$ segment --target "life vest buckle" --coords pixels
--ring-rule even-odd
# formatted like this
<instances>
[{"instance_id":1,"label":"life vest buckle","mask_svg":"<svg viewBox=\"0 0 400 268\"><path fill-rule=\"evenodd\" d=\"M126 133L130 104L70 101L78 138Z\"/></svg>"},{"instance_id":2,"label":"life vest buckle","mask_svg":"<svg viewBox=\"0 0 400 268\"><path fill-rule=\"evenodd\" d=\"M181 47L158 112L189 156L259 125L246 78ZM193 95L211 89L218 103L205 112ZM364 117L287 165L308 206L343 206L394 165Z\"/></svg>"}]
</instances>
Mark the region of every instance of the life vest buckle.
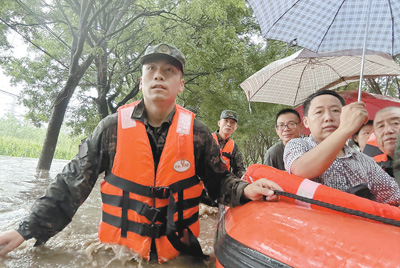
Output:
<instances>
[{"instance_id":1,"label":"life vest buckle","mask_svg":"<svg viewBox=\"0 0 400 268\"><path fill-rule=\"evenodd\" d=\"M157 198L161 199L165 199L169 197L170 193L170 188L168 187L150 187L150 192L151 196Z\"/></svg>"},{"instance_id":2,"label":"life vest buckle","mask_svg":"<svg viewBox=\"0 0 400 268\"><path fill-rule=\"evenodd\" d=\"M153 223L157 221L161 221L160 216L159 216L161 211L160 209L153 207L151 207L146 204L146 205L143 206L141 211L139 213L140 215L144 215L149 220Z\"/></svg>"},{"instance_id":3,"label":"life vest buckle","mask_svg":"<svg viewBox=\"0 0 400 268\"><path fill-rule=\"evenodd\" d=\"M161 234L161 228L160 228L161 226L154 223L153 223L149 225L150 228L151 229L147 231L148 235L152 238L160 238Z\"/></svg>"}]
</instances>

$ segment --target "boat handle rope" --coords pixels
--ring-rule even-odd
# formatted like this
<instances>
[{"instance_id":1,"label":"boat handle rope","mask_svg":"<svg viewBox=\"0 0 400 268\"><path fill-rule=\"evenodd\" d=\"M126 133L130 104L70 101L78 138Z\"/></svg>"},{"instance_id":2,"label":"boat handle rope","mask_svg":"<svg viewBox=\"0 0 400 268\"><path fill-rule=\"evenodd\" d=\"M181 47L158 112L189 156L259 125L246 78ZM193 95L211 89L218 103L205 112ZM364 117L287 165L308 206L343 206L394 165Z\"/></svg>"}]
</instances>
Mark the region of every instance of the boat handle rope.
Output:
<instances>
[{"instance_id":1,"label":"boat handle rope","mask_svg":"<svg viewBox=\"0 0 400 268\"><path fill-rule=\"evenodd\" d=\"M348 214L370 219L395 226L400 227L400 221L379 216L367 213L361 211L348 208L321 201L309 198L282 191L274 190L274 194L278 196L283 196L295 199L312 204L327 208L333 210L346 213Z\"/></svg>"}]
</instances>

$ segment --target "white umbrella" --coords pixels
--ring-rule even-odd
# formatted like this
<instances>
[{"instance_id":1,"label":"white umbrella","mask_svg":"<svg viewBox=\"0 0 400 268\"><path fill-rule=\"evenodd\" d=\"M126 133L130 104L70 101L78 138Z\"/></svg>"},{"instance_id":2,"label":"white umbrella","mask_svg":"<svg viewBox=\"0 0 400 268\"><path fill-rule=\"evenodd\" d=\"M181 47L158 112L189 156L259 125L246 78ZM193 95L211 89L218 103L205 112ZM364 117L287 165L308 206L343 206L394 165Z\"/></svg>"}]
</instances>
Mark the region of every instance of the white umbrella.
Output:
<instances>
[{"instance_id":1,"label":"white umbrella","mask_svg":"<svg viewBox=\"0 0 400 268\"><path fill-rule=\"evenodd\" d=\"M257 18L264 36L268 39L280 40L306 48L319 53L351 49L367 49L395 55L400 53L400 0L324 0L320 1L306 0L248 0ZM360 66L360 90L362 85L363 69Z\"/></svg>"},{"instance_id":2,"label":"white umbrella","mask_svg":"<svg viewBox=\"0 0 400 268\"><path fill-rule=\"evenodd\" d=\"M311 94L322 89L331 89L348 84L348 82L359 80L362 57L362 50L349 50L326 53L316 53L306 49L303 49L290 56L273 62L263 68L245 80L240 85L245 92L249 101L256 102L263 102L283 104L294 106L300 104ZM400 75L400 68L390 55L367 50L365 60L364 77L371 78L386 76L396 76Z\"/></svg>"}]
</instances>

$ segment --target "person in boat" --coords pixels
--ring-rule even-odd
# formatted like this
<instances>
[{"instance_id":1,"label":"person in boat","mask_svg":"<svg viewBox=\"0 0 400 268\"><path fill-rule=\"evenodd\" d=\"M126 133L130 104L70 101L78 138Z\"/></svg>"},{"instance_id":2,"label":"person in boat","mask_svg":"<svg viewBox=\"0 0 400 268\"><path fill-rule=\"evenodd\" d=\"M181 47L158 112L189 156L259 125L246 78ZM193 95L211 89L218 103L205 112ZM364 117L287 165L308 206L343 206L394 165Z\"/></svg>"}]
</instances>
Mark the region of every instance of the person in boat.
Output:
<instances>
[{"instance_id":1,"label":"person in boat","mask_svg":"<svg viewBox=\"0 0 400 268\"><path fill-rule=\"evenodd\" d=\"M353 142L357 145L360 151L363 152L364 149L370 136L373 132L373 120L368 120L368 122L360 127L357 132L353 134L352 138Z\"/></svg>"},{"instance_id":2,"label":"person in boat","mask_svg":"<svg viewBox=\"0 0 400 268\"><path fill-rule=\"evenodd\" d=\"M295 138L299 138L303 127L299 113L295 110L290 108L286 108L279 111L276 116L275 125L275 130L280 139L277 143L268 149L265 155L264 165L271 166L281 170L285 170L283 159L284 150L285 146L291 139Z\"/></svg>"},{"instance_id":3,"label":"person in boat","mask_svg":"<svg viewBox=\"0 0 400 268\"><path fill-rule=\"evenodd\" d=\"M66 165L63 170L48 187L44 196L35 201L30 215L18 226L17 230L10 230L0 236L0 256L4 257L7 253L20 245L24 240L36 238L36 245L41 245L68 225L76 211L88 196L94 186L99 174L105 171L105 177L101 184L102 202L102 217L98 232L100 241L104 243L115 243L127 246L147 260L153 259L159 262L164 262L175 257L181 253L203 257L197 238L200 230L198 217L200 197L204 185L211 197L228 206L234 206L243 204L250 200L261 200L265 195L268 201L275 198L274 189L281 189L277 184L265 179L256 183L248 184L228 171L221 159L219 149L206 125L196 119L194 114L175 103L177 95L184 90L183 74L185 63L185 56L176 47L166 44L159 44L147 48L140 60L142 64L142 75L140 79L140 88L143 93L143 99L120 107L117 113L109 116L102 120L91 135L81 143L77 157Z\"/></svg>"},{"instance_id":4,"label":"person in boat","mask_svg":"<svg viewBox=\"0 0 400 268\"><path fill-rule=\"evenodd\" d=\"M370 156L374 158L375 162L380 166L392 177L394 177L393 170L393 161L395 149L397 138L400 128L400 107L385 107L377 112L374 119L373 124L374 132L375 136L375 140L370 139L363 152ZM377 147L379 150L376 149L376 145Z\"/></svg>"},{"instance_id":5,"label":"person in boat","mask_svg":"<svg viewBox=\"0 0 400 268\"><path fill-rule=\"evenodd\" d=\"M371 199L375 198L377 202L399 205L400 193L399 187L395 180L380 168L372 158L347 146L346 141L364 124L368 121L368 115L363 102L356 102L346 105L342 97L332 90L323 90L312 94L308 97L303 106L303 125L309 129L311 134L308 138L293 139L286 144L284 154L284 161L287 172L301 177L310 179L336 189L352 192L355 188L365 193L365 189L372 194Z\"/></svg>"},{"instance_id":6,"label":"person in boat","mask_svg":"<svg viewBox=\"0 0 400 268\"><path fill-rule=\"evenodd\" d=\"M214 139L219 146L221 154L221 157L225 163L228 170L231 170L233 174L240 178L245 174L246 170L245 166L244 166L242 153L240 151L237 144L235 143L231 137L237 129L238 115L235 111L225 110L221 112L220 118L218 122L219 129L212 133Z\"/></svg>"}]
</instances>

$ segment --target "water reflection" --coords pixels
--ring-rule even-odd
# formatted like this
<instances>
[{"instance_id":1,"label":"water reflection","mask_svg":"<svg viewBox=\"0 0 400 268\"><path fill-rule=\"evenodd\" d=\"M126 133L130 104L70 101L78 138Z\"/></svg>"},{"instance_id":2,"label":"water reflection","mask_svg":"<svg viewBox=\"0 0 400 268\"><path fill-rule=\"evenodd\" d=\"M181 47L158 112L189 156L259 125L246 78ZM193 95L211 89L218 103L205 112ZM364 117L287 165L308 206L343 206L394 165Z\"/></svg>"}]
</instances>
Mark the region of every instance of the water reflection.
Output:
<instances>
[{"instance_id":1,"label":"water reflection","mask_svg":"<svg viewBox=\"0 0 400 268\"><path fill-rule=\"evenodd\" d=\"M35 248L33 239L25 242L5 259L0 259L0 267L69 267L73 268L84 267L188 267L196 268L215 266L215 257L211 256L210 260L199 262L188 256L181 256L161 266L157 264L130 260L134 257L130 251L120 246L105 245L98 242L97 230L100 219L100 178L95 188L86 201L80 208L70 224L61 232L49 240L45 245ZM25 158L13 158L0 156L0 233L16 227L23 218L28 215L31 206L34 200L43 194L48 184L63 167L68 162L63 160L54 160L48 176L36 177L36 171L37 159ZM216 209L206 206L201 206L200 216L201 232L199 239L205 254L212 255L214 237L216 225Z\"/></svg>"}]
</instances>

